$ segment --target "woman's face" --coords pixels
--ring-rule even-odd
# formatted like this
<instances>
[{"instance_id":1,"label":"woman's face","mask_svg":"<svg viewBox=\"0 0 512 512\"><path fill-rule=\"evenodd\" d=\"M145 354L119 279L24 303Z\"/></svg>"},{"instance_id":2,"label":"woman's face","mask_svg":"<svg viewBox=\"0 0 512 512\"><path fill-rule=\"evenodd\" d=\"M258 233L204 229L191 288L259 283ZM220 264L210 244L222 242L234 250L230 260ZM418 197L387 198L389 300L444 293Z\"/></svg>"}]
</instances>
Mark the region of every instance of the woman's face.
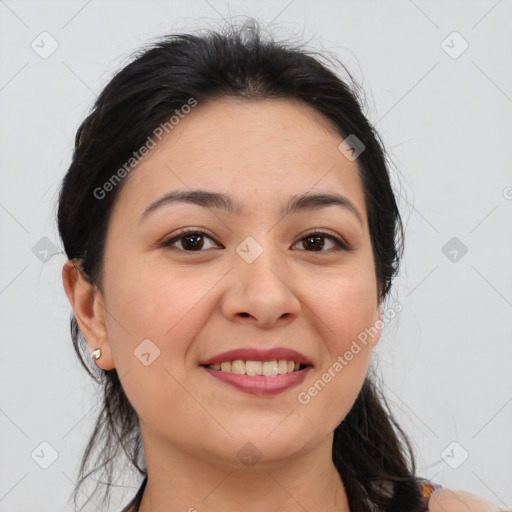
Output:
<instances>
[{"instance_id":1,"label":"woman's face","mask_svg":"<svg viewBox=\"0 0 512 512\"><path fill-rule=\"evenodd\" d=\"M146 449L176 449L199 458L240 464L239 457L251 442L263 456L262 462L303 454L326 441L351 408L362 385L378 334L361 344L357 337L380 318L377 286L362 186L357 165L337 148L343 140L329 121L305 104L291 100L246 101L227 98L197 105L130 174L115 204L109 225L104 262L103 300L106 339L99 365L106 369L116 368L127 396L139 416ZM230 374L236 385L251 382L253 387L242 389L216 376L202 364L227 351L252 348L264 351L280 347L302 353L311 365L300 375L255 377ZM219 199L207 203L160 200L171 192L191 193L197 190L228 196L232 211ZM317 194L342 195L344 204L301 201L287 212L290 202ZM255 381L278 379L284 388L265 393ZM298 358L285 353L268 355L278 360ZM266 368L284 371L283 363L269 364ZM258 362L241 366L258 372ZM179 234L184 228L200 235ZM258 360L257 354L239 358ZM337 245L338 238L347 248Z\"/></svg>"}]
</instances>

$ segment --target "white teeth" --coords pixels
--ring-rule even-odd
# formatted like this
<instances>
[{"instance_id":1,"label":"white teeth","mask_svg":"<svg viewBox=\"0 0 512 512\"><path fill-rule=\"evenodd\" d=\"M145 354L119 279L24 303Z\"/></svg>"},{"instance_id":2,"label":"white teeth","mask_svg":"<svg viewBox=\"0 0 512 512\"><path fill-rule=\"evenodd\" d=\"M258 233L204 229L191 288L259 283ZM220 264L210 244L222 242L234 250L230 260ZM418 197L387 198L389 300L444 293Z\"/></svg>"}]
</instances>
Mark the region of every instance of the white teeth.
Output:
<instances>
[{"instance_id":1,"label":"white teeth","mask_svg":"<svg viewBox=\"0 0 512 512\"><path fill-rule=\"evenodd\" d=\"M244 375L260 375L271 377L279 375L283 375L287 373L291 373L300 369L300 364L294 361L280 360L267 361L263 362L259 361L250 361L236 360L231 362L225 362L209 365L210 369Z\"/></svg>"},{"instance_id":2,"label":"white teeth","mask_svg":"<svg viewBox=\"0 0 512 512\"><path fill-rule=\"evenodd\" d=\"M260 361L246 361L245 364L245 373L248 375L262 375L262 362Z\"/></svg>"},{"instance_id":3,"label":"white teeth","mask_svg":"<svg viewBox=\"0 0 512 512\"><path fill-rule=\"evenodd\" d=\"M236 360L232 362L231 371L232 373L241 374L245 374L246 372L246 366L243 360Z\"/></svg>"},{"instance_id":4,"label":"white teeth","mask_svg":"<svg viewBox=\"0 0 512 512\"><path fill-rule=\"evenodd\" d=\"M271 361L263 362L262 367L262 374L265 376L274 376L278 375L278 363L275 359L274 361Z\"/></svg>"},{"instance_id":5,"label":"white teeth","mask_svg":"<svg viewBox=\"0 0 512 512\"><path fill-rule=\"evenodd\" d=\"M278 372L280 375L288 373L287 372L287 361L285 360L279 360L278 363Z\"/></svg>"},{"instance_id":6,"label":"white teeth","mask_svg":"<svg viewBox=\"0 0 512 512\"><path fill-rule=\"evenodd\" d=\"M222 362L221 365L221 371L227 372L231 372L232 365L231 362Z\"/></svg>"}]
</instances>

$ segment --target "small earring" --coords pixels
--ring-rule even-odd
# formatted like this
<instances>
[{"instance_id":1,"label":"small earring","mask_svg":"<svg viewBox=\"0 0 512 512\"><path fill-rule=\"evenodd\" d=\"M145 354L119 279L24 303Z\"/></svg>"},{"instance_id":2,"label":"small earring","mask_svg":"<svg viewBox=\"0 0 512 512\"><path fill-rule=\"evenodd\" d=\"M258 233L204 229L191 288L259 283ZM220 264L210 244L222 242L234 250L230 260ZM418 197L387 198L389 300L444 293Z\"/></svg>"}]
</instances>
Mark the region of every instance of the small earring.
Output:
<instances>
[{"instance_id":1,"label":"small earring","mask_svg":"<svg viewBox=\"0 0 512 512\"><path fill-rule=\"evenodd\" d=\"M100 358L102 353L101 350L101 348L96 348L92 353L92 357L96 360Z\"/></svg>"}]
</instances>

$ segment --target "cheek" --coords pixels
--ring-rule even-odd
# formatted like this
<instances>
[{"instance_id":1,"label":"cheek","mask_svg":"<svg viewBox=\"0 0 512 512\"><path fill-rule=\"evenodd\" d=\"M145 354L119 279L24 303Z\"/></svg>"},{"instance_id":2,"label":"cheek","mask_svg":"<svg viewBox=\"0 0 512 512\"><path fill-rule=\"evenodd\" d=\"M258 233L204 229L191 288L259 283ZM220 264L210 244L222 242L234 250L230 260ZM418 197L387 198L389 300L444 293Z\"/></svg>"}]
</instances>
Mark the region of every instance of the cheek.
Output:
<instances>
[{"instance_id":1,"label":"cheek","mask_svg":"<svg viewBox=\"0 0 512 512\"><path fill-rule=\"evenodd\" d=\"M317 371L316 378L310 387L301 389L302 395L298 397L300 403L310 410L308 414L322 414L326 422L326 428L334 429L347 414L357 397L367 373L372 350L379 338L379 331L375 329L375 323L378 318L376 284L372 266L367 264L352 267L350 272L340 272L309 283L309 290L316 290L316 293L308 292L309 307L313 313L311 317L315 323L315 330L323 341L323 354L321 367Z\"/></svg>"},{"instance_id":2,"label":"cheek","mask_svg":"<svg viewBox=\"0 0 512 512\"><path fill-rule=\"evenodd\" d=\"M308 293L311 306L323 322L319 326L329 341L328 345L333 358L345 351L358 336L373 325L378 318L378 305L376 289L376 284L372 266L362 265L348 272L340 272L335 275L325 276L321 279L309 284L309 289L316 291Z\"/></svg>"},{"instance_id":3,"label":"cheek","mask_svg":"<svg viewBox=\"0 0 512 512\"><path fill-rule=\"evenodd\" d=\"M126 395L142 421L152 424L156 417L161 424L174 425L177 410L183 406L163 407L162 397L166 404L188 403L183 397L183 389L178 383L186 379L188 369L185 364L188 349L205 321L199 316L204 312L198 305L215 283L214 279L199 275L191 277L189 273L172 272L172 276L148 265L142 265L137 269L131 264L131 273L120 265L109 274L109 282L106 287L110 292L106 299L109 311L107 327L116 367Z\"/></svg>"},{"instance_id":4,"label":"cheek","mask_svg":"<svg viewBox=\"0 0 512 512\"><path fill-rule=\"evenodd\" d=\"M201 314L204 308L198 307L218 280L217 274L206 271L175 270L171 272L163 267L142 263L138 266L131 265L131 271L120 265L110 272L106 289L110 290L107 300L107 306L112 315L107 315L109 336L118 363L129 366L134 352L143 340L150 339L158 348L168 362L176 361L179 354L182 361L188 346L202 326Z\"/></svg>"}]
</instances>

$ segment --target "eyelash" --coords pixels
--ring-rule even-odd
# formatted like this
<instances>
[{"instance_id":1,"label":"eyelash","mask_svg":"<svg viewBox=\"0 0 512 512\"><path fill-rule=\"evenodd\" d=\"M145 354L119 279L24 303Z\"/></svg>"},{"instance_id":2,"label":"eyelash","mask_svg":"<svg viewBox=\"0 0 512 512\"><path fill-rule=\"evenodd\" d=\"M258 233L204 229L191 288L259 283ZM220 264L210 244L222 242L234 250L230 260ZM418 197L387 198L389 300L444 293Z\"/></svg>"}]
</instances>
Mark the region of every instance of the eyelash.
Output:
<instances>
[{"instance_id":1,"label":"eyelash","mask_svg":"<svg viewBox=\"0 0 512 512\"><path fill-rule=\"evenodd\" d=\"M315 230L307 233L299 240L294 245L305 240L306 239L312 237L320 237L332 240L336 246L329 250L333 252L346 251L350 250L347 244L339 237L330 232ZM215 240L207 233L199 229L188 228L179 231L176 235L169 239L162 242L161 246L169 248L175 243L191 235L197 235L204 236L213 240ZM195 253L206 252L203 250L193 251L182 249L177 249L181 251L191 253ZM307 252L320 253L329 251L319 250L321 251L305 251Z\"/></svg>"}]
</instances>

